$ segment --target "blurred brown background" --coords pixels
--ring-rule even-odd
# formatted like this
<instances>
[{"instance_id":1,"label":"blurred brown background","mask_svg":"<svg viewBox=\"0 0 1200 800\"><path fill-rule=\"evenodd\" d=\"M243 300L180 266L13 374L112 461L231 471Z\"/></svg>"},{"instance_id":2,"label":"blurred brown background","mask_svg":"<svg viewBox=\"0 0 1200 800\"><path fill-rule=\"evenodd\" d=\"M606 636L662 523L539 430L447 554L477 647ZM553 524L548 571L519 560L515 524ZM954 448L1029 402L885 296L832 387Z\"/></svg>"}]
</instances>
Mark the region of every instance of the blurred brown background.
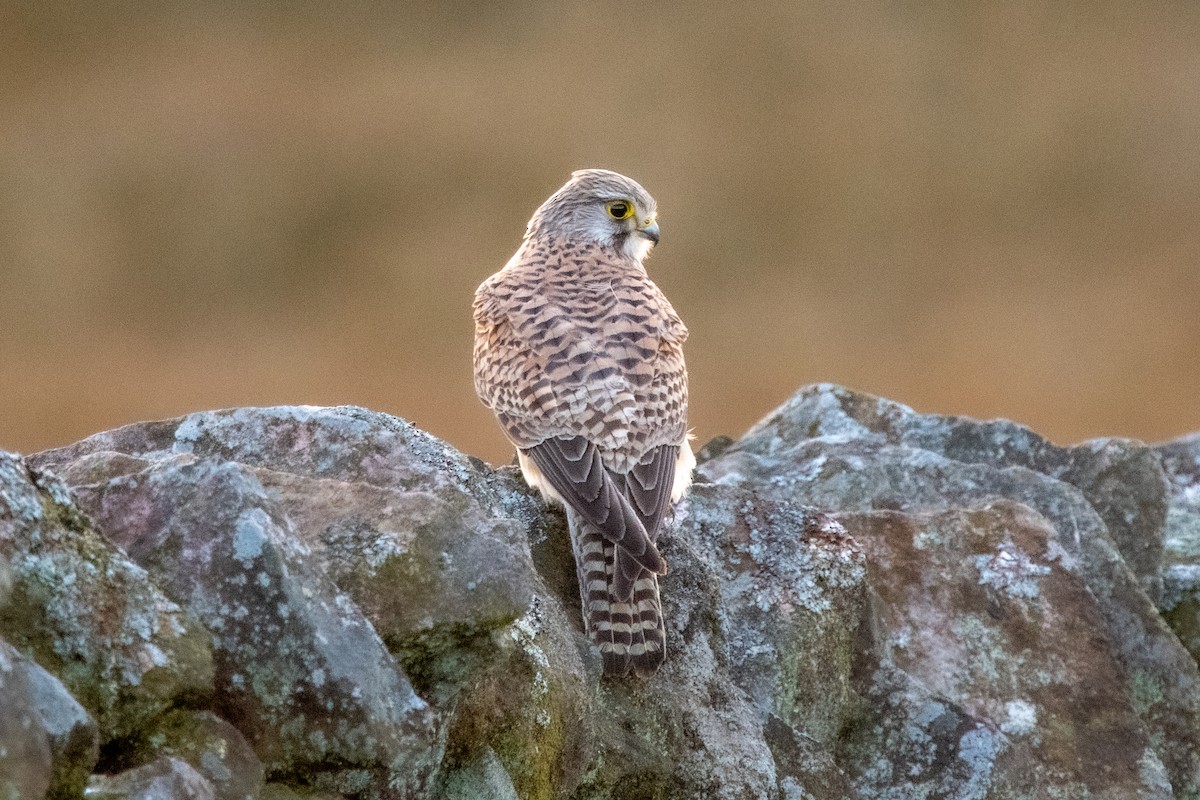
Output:
<instances>
[{"instance_id":1,"label":"blurred brown background","mask_svg":"<svg viewBox=\"0 0 1200 800\"><path fill-rule=\"evenodd\" d=\"M577 167L606 166L637 177L658 199L664 239L649 268L691 327L692 418L699 439L741 431L804 383L827 380L882 394L925 410L1014 418L1061 442L1108 433L1158 440L1200 428L1200 5L1187 2L965 3L477 2L0 2L0 447L32 452L130 421L236 404L355 403L404 416L464 450L495 461L510 457L493 421L473 396L470 362L472 290L514 251L530 212Z\"/></svg>"}]
</instances>

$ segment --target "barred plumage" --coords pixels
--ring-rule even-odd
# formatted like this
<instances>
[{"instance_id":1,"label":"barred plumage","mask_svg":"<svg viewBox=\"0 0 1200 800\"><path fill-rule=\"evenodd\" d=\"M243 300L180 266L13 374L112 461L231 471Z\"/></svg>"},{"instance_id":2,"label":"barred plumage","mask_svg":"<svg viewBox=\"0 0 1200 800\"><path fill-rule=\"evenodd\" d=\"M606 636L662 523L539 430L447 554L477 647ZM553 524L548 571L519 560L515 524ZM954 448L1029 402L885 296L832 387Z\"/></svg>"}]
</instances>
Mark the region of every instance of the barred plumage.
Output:
<instances>
[{"instance_id":1,"label":"barred plumage","mask_svg":"<svg viewBox=\"0 0 1200 800\"><path fill-rule=\"evenodd\" d=\"M475 384L481 400L492 409L517 451L524 477L550 501L566 506L576 560L585 627L602 653L606 675L654 674L666 654L657 578L667 570L656 543L666 510L686 491L695 462L687 438L687 375L681 348L688 331L663 294L647 276L641 261L658 238L655 201L633 180L605 170L581 170L534 213L521 248L501 271L484 281L475 294Z\"/></svg>"}]
</instances>

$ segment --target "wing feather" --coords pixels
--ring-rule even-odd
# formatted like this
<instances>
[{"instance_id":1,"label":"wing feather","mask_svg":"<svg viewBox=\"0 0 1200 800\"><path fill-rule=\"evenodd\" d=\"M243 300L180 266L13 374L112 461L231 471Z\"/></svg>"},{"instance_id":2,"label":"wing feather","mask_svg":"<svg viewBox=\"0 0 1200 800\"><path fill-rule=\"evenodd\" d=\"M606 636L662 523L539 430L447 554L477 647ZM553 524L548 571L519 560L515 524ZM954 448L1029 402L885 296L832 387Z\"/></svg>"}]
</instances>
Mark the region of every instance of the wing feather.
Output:
<instances>
[{"instance_id":1,"label":"wing feather","mask_svg":"<svg viewBox=\"0 0 1200 800\"><path fill-rule=\"evenodd\" d=\"M648 451L624 478L625 495L634 509L652 541L656 541L662 520L670 506L679 446L663 445ZM618 550L613 579L613 592L616 599L630 598L636 582L649 576L637 561L624 555Z\"/></svg>"},{"instance_id":2,"label":"wing feather","mask_svg":"<svg viewBox=\"0 0 1200 800\"><path fill-rule=\"evenodd\" d=\"M639 516L604 466L596 445L581 436L569 437L553 437L523 451L537 466L543 476L565 501L584 519L600 530L605 539L618 546L618 553L626 553L637 565L657 574L666 574L666 565Z\"/></svg>"}]
</instances>

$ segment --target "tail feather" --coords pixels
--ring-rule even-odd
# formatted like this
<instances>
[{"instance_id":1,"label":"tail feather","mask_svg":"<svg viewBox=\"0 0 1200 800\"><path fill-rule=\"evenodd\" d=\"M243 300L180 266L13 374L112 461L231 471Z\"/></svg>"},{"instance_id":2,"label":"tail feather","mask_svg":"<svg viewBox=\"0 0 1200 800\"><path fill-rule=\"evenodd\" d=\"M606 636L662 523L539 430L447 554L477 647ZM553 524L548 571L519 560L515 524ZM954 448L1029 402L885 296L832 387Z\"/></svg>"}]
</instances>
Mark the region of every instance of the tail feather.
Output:
<instances>
[{"instance_id":1,"label":"tail feather","mask_svg":"<svg viewBox=\"0 0 1200 800\"><path fill-rule=\"evenodd\" d=\"M640 642L635 642L630 652L632 669L640 677L648 677L654 675L665 659L665 633L657 575L643 568L642 575L634 582L632 601L634 611L635 623L639 628Z\"/></svg>"},{"instance_id":2,"label":"tail feather","mask_svg":"<svg viewBox=\"0 0 1200 800\"><path fill-rule=\"evenodd\" d=\"M631 670L642 678L653 675L665 658L664 631L657 577L653 572L637 566L632 571L623 561L633 559L619 547L607 541L598 529L572 512L568 517L576 560L585 630L601 651L605 676L627 676ZM632 582L617 579L621 574L634 571L639 573ZM622 582L630 586L621 596L615 592Z\"/></svg>"}]
</instances>

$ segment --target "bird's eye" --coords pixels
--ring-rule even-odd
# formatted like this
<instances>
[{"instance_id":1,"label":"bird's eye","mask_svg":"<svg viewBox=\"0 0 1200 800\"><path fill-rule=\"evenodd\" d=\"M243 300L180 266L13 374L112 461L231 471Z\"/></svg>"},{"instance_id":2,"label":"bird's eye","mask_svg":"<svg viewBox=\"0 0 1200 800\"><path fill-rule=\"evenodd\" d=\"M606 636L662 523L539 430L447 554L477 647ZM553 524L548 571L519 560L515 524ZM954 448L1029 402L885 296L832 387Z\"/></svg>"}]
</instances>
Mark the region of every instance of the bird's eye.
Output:
<instances>
[{"instance_id":1,"label":"bird's eye","mask_svg":"<svg viewBox=\"0 0 1200 800\"><path fill-rule=\"evenodd\" d=\"M607 204L606 208L607 212L612 218L620 220L629 218L633 213L632 205L624 201L614 201Z\"/></svg>"}]
</instances>

